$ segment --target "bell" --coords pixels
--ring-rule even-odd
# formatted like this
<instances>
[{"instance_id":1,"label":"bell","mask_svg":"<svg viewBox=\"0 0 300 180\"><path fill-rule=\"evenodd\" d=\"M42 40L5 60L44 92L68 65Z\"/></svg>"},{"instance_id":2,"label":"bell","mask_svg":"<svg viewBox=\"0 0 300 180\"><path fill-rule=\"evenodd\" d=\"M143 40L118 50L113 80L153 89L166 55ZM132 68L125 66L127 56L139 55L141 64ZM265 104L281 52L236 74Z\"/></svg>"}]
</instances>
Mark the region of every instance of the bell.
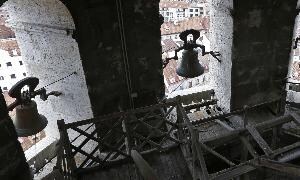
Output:
<instances>
[{"instance_id":1,"label":"bell","mask_svg":"<svg viewBox=\"0 0 300 180\"><path fill-rule=\"evenodd\" d=\"M16 114L14 118L13 117L14 124L19 138L20 137L25 137L30 136L36 134L41 131L45 128L48 122L45 116L39 114L37 109L37 105L35 101L30 100L28 103L22 104L17 106L16 109Z\"/></svg>"},{"instance_id":2,"label":"bell","mask_svg":"<svg viewBox=\"0 0 300 180\"><path fill-rule=\"evenodd\" d=\"M198 57L198 53L196 50L192 49L187 49L189 50L184 50L182 54L182 59L177 69L176 68L176 73L180 76L188 78L193 78L202 75L204 72L204 68L199 62Z\"/></svg>"}]
</instances>

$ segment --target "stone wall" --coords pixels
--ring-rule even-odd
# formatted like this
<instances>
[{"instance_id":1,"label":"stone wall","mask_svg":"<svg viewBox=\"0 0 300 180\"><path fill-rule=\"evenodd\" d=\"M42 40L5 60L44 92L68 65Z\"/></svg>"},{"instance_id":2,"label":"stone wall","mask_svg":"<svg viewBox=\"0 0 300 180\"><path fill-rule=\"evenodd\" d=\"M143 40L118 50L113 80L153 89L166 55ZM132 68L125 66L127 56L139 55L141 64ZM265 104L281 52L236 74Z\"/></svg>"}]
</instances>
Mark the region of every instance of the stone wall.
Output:
<instances>
[{"instance_id":1,"label":"stone wall","mask_svg":"<svg viewBox=\"0 0 300 180\"><path fill-rule=\"evenodd\" d=\"M230 109L231 92L232 92L231 86L232 50L233 28L233 20L231 16L231 12L233 8L233 0L210 0L209 2L211 10L211 27L210 31L211 49L213 51L217 51L221 53L221 64L214 58L210 57L210 72L211 82L210 80L211 85L215 91L217 99L219 99L218 105L228 112Z\"/></svg>"},{"instance_id":2,"label":"stone wall","mask_svg":"<svg viewBox=\"0 0 300 180\"><path fill-rule=\"evenodd\" d=\"M21 50L22 56L29 76L39 77L40 81L38 88L42 87L74 72L77 73L65 79L46 88L49 91L59 91L63 94L58 97L50 97L46 102L42 101L38 98L34 99L37 101L39 112L47 117L49 122L46 131L46 137L58 138L58 131L56 125L56 120L63 119L67 122L72 122L93 117L92 111L83 69L77 43L72 37L72 32L75 28L71 15L65 6L59 0L28 0L24 1L10 0L4 4L3 8L9 15L8 24L14 31Z\"/></svg>"},{"instance_id":3,"label":"stone wall","mask_svg":"<svg viewBox=\"0 0 300 180\"><path fill-rule=\"evenodd\" d=\"M158 0L144 0L122 1L123 7L124 32L126 39L126 50L122 49L122 43L120 33L120 28L117 11L116 1L107 0L91 1L83 1L77 0L66 4L71 12L76 24L75 38L77 39L86 75L89 92L94 114L96 115L105 114L117 111L130 108L130 95L133 99L135 108L155 103L157 95L161 97L164 93L164 87L162 71L160 36L160 24L159 17ZM127 53L128 59L128 64L124 59Z\"/></svg>"},{"instance_id":4,"label":"stone wall","mask_svg":"<svg viewBox=\"0 0 300 180\"><path fill-rule=\"evenodd\" d=\"M233 109L240 108L246 105L253 105L281 98L284 87L283 82L287 75L291 49L293 32L296 15L296 8L297 0L283 1L263 0L265 1L257 0L245 1L235 0L232 14L234 21L234 30L232 62L232 92L231 105Z\"/></svg>"}]
</instances>

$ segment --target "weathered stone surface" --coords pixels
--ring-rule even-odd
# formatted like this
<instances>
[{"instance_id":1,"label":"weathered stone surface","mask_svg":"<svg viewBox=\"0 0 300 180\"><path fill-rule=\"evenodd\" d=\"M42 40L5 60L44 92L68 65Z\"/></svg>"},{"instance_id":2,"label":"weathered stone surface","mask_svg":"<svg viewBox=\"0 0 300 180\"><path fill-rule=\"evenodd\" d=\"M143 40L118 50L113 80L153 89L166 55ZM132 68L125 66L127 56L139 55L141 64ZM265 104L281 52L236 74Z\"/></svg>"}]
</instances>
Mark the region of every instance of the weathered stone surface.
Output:
<instances>
[{"instance_id":1,"label":"weathered stone surface","mask_svg":"<svg viewBox=\"0 0 300 180\"><path fill-rule=\"evenodd\" d=\"M129 109L129 95L133 94L138 96L134 99L135 103L135 107L144 106L155 102L156 98L155 96L164 94L164 90L161 61L160 28L158 9L158 5L159 1L155 0L148 1L136 0L128 2L123 1L123 8L124 28L126 39L126 48L128 56L128 68L125 68L124 53L122 49L121 39L116 5L116 1L103 0L101 1L81 1L77 0L69 4L69 8L75 21L76 26L75 37L79 43L79 47L87 80L88 87L94 114L96 115L119 111L119 107L125 109ZM131 91L128 90L128 85L131 85ZM127 82L126 76L131 80Z\"/></svg>"},{"instance_id":2,"label":"weathered stone surface","mask_svg":"<svg viewBox=\"0 0 300 180\"><path fill-rule=\"evenodd\" d=\"M232 109L240 108L246 105L250 106L272 100L282 98L283 81L287 74L292 42L292 38L296 13L296 0L286 1L275 1L267 0L263 1L259 0L243 1L235 0L233 9L234 28L232 60L232 90L231 105Z\"/></svg>"},{"instance_id":3,"label":"weathered stone surface","mask_svg":"<svg viewBox=\"0 0 300 180\"><path fill-rule=\"evenodd\" d=\"M230 110L231 88L231 71L232 61L231 63L232 56L233 20L231 17L231 11L233 7L232 0L210 0L211 10L211 28L210 30L211 50L218 51L222 54L220 58L222 62L220 63L216 60L210 57L210 66L211 82L210 80L211 85L216 92L216 96L219 100L218 105L228 112Z\"/></svg>"}]
</instances>

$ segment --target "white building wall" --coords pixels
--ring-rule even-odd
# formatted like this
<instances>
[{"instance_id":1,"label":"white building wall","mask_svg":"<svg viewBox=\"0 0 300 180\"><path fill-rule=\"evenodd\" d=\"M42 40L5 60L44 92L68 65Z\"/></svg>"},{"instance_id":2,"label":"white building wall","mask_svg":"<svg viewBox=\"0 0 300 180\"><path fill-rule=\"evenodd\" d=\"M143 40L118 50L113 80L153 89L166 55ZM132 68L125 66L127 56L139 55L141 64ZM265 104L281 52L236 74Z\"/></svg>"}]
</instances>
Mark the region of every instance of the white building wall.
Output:
<instances>
[{"instance_id":1,"label":"white building wall","mask_svg":"<svg viewBox=\"0 0 300 180\"><path fill-rule=\"evenodd\" d=\"M20 80L26 77L27 75L26 69L23 61L21 56L15 56L11 57L9 54L9 52L4 50L0 49L0 66L1 64L0 71L0 87L1 85L3 91L7 91L16 83ZM15 78L13 76L14 74ZM11 63L11 67L10 65Z\"/></svg>"}]
</instances>

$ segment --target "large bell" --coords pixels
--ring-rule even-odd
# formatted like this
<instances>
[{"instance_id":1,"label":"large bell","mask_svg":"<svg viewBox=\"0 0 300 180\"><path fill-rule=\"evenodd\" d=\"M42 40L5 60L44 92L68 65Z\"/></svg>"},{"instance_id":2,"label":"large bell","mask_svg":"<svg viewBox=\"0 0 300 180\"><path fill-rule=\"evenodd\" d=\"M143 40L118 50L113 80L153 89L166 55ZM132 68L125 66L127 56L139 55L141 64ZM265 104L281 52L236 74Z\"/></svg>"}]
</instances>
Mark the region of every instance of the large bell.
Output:
<instances>
[{"instance_id":1,"label":"large bell","mask_svg":"<svg viewBox=\"0 0 300 180\"><path fill-rule=\"evenodd\" d=\"M199 62L198 57L198 53L197 51L193 49L188 49L190 50L184 50L182 54L182 59L177 69L176 70L177 74L180 76L188 78L193 78L202 75L204 72L204 68Z\"/></svg>"},{"instance_id":2,"label":"large bell","mask_svg":"<svg viewBox=\"0 0 300 180\"><path fill-rule=\"evenodd\" d=\"M22 104L17 106L16 109L16 114L14 118L13 117L14 124L19 138L20 137L25 137L30 136L36 134L41 131L45 128L48 122L45 116L39 114L37 109L37 105L35 101L30 100L28 103Z\"/></svg>"}]
</instances>

